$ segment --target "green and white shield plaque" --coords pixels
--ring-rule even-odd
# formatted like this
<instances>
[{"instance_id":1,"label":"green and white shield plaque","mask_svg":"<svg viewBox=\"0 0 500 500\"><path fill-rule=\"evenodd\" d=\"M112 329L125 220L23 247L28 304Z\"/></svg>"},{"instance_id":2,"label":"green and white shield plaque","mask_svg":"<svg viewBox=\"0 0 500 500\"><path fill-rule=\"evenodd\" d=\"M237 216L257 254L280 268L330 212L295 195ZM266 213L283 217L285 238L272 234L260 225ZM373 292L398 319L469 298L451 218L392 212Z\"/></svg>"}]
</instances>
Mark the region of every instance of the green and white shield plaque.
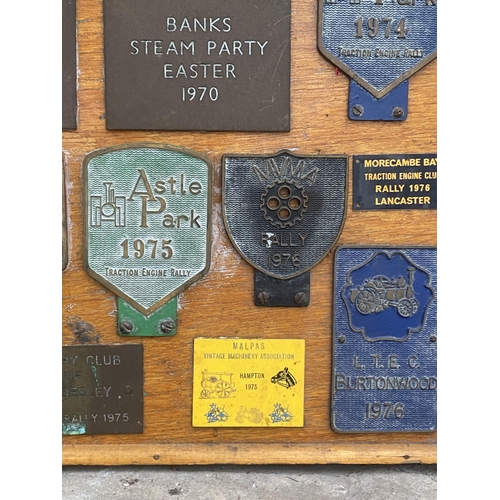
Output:
<instances>
[{"instance_id":1,"label":"green and white shield plaque","mask_svg":"<svg viewBox=\"0 0 500 500\"><path fill-rule=\"evenodd\" d=\"M84 159L84 239L84 266L90 275L144 315L149 315L208 272L210 264L212 167L210 159L187 149L157 144L130 144L97 150Z\"/></svg>"}]
</instances>

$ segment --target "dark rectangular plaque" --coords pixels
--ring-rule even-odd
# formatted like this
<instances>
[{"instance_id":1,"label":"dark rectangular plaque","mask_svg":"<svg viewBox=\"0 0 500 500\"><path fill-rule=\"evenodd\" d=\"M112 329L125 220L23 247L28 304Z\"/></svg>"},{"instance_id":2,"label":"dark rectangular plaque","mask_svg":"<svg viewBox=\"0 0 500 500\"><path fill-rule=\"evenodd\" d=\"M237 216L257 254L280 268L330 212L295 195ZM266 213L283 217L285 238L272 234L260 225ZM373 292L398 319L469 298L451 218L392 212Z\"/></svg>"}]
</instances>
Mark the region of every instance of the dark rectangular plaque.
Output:
<instances>
[{"instance_id":1,"label":"dark rectangular plaque","mask_svg":"<svg viewBox=\"0 0 500 500\"><path fill-rule=\"evenodd\" d=\"M353 210L370 210L437 209L437 154L399 154L397 155L362 155L353 157Z\"/></svg>"},{"instance_id":2,"label":"dark rectangular plaque","mask_svg":"<svg viewBox=\"0 0 500 500\"><path fill-rule=\"evenodd\" d=\"M104 0L105 77L106 81L106 125L108 129L240 131L290 131L290 0L212 0L208 2L187 2L183 0Z\"/></svg>"},{"instance_id":3,"label":"dark rectangular plaque","mask_svg":"<svg viewBox=\"0 0 500 500\"><path fill-rule=\"evenodd\" d=\"M62 0L62 129L73 130L77 128L77 120L76 67L76 0Z\"/></svg>"},{"instance_id":4,"label":"dark rectangular plaque","mask_svg":"<svg viewBox=\"0 0 500 500\"><path fill-rule=\"evenodd\" d=\"M96 345L62 346L62 435L95 434L143 433L143 346L138 344L126 345Z\"/></svg>"}]
</instances>

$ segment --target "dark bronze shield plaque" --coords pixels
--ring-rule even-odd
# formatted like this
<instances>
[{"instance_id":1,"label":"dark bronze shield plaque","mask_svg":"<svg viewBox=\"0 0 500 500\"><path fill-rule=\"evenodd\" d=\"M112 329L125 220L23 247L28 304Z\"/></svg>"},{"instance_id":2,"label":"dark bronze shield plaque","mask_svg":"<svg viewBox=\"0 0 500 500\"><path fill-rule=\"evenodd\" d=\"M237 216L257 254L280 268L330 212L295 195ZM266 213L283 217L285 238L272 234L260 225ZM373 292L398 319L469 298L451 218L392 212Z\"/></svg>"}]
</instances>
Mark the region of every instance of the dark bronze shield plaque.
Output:
<instances>
[{"instance_id":1,"label":"dark bronze shield plaque","mask_svg":"<svg viewBox=\"0 0 500 500\"><path fill-rule=\"evenodd\" d=\"M77 108L76 85L76 0L62 0L62 129L73 130L77 128Z\"/></svg>"},{"instance_id":2,"label":"dark bronze shield plaque","mask_svg":"<svg viewBox=\"0 0 500 500\"><path fill-rule=\"evenodd\" d=\"M62 351L62 435L132 433L143 433L143 346L136 344L127 345L99 345L63 346Z\"/></svg>"},{"instance_id":3,"label":"dark bronze shield plaque","mask_svg":"<svg viewBox=\"0 0 500 500\"><path fill-rule=\"evenodd\" d=\"M104 0L105 75L106 79L106 125L108 129L171 130L289 131L290 115L290 0L212 0L208 2L150 0L146 3L140 0Z\"/></svg>"},{"instance_id":4,"label":"dark bronze shield plaque","mask_svg":"<svg viewBox=\"0 0 500 500\"><path fill-rule=\"evenodd\" d=\"M225 225L233 244L243 258L259 271L280 280L286 280L302 274L309 270L325 256L337 240L343 227L346 210L347 156L317 156L295 155L287 151L282 151L273 156L240 156L224 155L223 160L223 211Z\"/></svg>"}]
</instances>

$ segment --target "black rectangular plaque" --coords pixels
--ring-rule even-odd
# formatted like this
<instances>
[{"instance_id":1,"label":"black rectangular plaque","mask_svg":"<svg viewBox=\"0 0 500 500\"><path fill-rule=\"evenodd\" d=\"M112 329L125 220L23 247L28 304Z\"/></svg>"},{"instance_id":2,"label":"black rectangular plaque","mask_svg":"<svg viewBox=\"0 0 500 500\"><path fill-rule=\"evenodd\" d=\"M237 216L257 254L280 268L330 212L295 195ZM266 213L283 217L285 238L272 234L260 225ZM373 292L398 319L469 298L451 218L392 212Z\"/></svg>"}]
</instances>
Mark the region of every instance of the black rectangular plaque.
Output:
<instances>
[{"instance_id":1,"label":"black rectangular plaque","mask_svg":"<svg viewBox=\"0 0 500 500\"><path fill-rule=\"evenodd\" d=\"M290 131L290 0L211 0L202 2L183 0L104 0L105 79L106 83L106 125L108 129L237 131Z\"/></svg>"},{"instance_id":2,"label":"black rectangular plaque","mask_svg":"<svg viewBox=\"0 0 500 500\"><path fill-rule=\"evenodd\" d=\"M394 155L361 155L353 157L353 210L370 210L437 209L437 154L396 154Z\"/></svg>"},{"instance_id":3,"label":"black rectangular plaque","mask_svg":"<svg viewBox=\"0 0 500 500\"><path fill-rule=\"evenodd\" d=\"M125 345L87 345L62 347L62 435L134 433L143 433L143 346L138 344L127 344Z\"/></svg>"},{"instance_id":4,"label":"black rectangular plaque","mask_svg":"<svg viewBox=\"0 0 500 500\"><path fill-rule=\"evenodd\" d=\"M62 0L62 129L73 130L77 128L77 106L76 83L76 75L77 71L76 64L76 0Z\"/></svg>"}]
</instances>

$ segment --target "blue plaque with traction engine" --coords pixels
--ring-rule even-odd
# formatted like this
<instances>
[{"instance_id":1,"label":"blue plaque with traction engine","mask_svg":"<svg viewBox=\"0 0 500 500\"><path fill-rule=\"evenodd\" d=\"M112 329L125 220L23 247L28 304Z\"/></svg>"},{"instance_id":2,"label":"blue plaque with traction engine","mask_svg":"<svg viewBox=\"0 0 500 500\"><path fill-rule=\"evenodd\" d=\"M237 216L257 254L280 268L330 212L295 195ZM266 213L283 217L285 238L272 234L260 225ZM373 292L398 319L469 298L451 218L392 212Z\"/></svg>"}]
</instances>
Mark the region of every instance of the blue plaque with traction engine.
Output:
<instances>
[{"instance_id":1,"label":"blue plaque with traction engine","mask_svg":"<svg viewBox=\"0 0 500 500\"><path fill-rule=\"evenodd\" d=\"M436 263L437 251L435 247L341 247L336 251L334 269L334 320L332 428L338 432L367 432L434 431L437 423L437 280Z\"/></svg>"},{"instance_id":2,"label":"blue plaque with traction engine","mask_svg":"<svg viewBox=\"0 0 500 500\"><path fill-rule=\"evenodd\" d=\"M349 117L354 120L404 120L407 115L408 84L401 95L401 86L414 73L437 57L437 0L320 0L318 32L318 46L322 54L352 79L349 100Z\"/></svg>"}]
</instances>

